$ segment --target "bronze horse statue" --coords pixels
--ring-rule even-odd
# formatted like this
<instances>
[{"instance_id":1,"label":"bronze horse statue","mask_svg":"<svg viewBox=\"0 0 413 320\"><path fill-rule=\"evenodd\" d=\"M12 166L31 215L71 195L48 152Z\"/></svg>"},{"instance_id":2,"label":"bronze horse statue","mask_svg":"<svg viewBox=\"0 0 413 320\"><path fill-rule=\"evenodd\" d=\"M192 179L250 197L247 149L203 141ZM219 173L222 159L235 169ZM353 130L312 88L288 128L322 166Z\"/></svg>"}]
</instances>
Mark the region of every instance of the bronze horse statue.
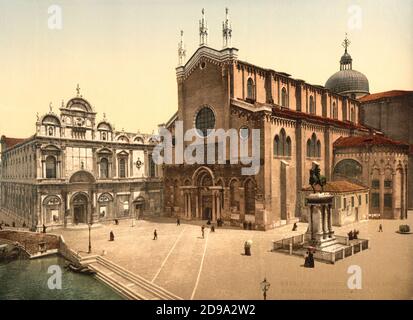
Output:
<instances>
[{"instance_id":1,"label":"bronze horse statue","mask_svg":"<svg viewBox=\"0 0 413 320\"><path fill-rule=\"evenodd\" d=\"M309 184L310 184L312 188L314 193L316 193L315 186L318 185L321 187L322 192L324 192L324 186L325 186L327 181L325 176L320 175L320 170L319 165L315 165L314 168L310 169L310 173Z\"/></svg>"}]
</instances>

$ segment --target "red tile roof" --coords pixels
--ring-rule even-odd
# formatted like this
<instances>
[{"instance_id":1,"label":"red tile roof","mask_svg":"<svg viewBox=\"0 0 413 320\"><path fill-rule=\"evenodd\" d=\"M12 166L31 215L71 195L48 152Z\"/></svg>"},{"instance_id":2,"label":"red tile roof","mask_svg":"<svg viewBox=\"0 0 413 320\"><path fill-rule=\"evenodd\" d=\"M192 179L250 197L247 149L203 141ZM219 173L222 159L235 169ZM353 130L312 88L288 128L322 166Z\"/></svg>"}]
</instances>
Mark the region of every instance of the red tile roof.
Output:
<instances>
[{"instance_id":1,"label":"red tile roof","mask_svg":"<svg viewBox=\"0 0 413 320\"><path fill-rule=\"evenodd\" d=\"M365 191L369 188L355 183L344 180L339 180L341 181L328 181L324 187L324 192L336 193L345 192L350 192ZM307 186L302 189L305 191L312 191L312 190L311 186ZM317 185L318 186L315 186L316 191L321 191L321 187Z\"/></svg>"},{"instance_id":2,"label":"red tile roof","mask_svg":"<svg viewBox=\"0 0 413 320\"><path fill-rule=\"evenodd\" d=\"M368 128L359 124L353 123L349 121L343 121L335 119L324 117L319 116L298 111L293 110L285 108L277 109L279 108L273 108L273 115L285 116L296 119L305 119L315 123L323 124L324 125L328 124L336 126L343 128L354 129L369 131Z\"/></svg>"},{"instance_id":3,"label":"red tile roof","mask_svg":"<svg viewBox=\"0 0 413 320\"><path fill-rule=\"evenodd\" d=\"M341 137L334 142L334 147L347 147L362 146L377 145L381 146L388 145L401 146L408 147L409 145L403 142L393 140L382 135L369 135L365 136L359 136Z\"/></svg>"},{"instance_id":4,"label":"red tile roof","mask_svg":"<svg viewBox=\"0 0 413 320\"><path fill-rule=\"evenodd\" d=\"M383 92L367 95L358 99L361 102L368 102L381 99L394 97L398 97L408 95L413 95L413 91L396 90L393 90L389 91Z\"/></svg>"},{"instance_id":5,"label":"red tile roof","mask_svg":"<svg viewBox=\"0 0 413 320\"><path fill-rule=\"evenodd\" d=\"M5 144L6 149L9 149L16 145L21 143L29 139L25 138L27 139L21 138L14 138L3 136L1 138L1 142Z\"/></svg>"}]
</instances>

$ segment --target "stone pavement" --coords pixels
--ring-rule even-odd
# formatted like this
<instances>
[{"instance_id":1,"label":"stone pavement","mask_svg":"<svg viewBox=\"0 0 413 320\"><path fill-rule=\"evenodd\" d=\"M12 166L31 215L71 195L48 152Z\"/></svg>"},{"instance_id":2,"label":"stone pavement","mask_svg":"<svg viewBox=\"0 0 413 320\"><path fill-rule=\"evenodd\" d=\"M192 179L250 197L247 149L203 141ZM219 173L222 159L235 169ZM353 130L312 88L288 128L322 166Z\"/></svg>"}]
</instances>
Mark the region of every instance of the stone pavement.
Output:
<instances>
[{"instance_id":1,"label":"stone pavement","mask_svg":"<svg viewBox=\"0 0 413 320\"><path fill-rule=\"evenodd\" d=\"M316 262L315 270L303 268L303 259L279 253L271 252L271 241L304 233L307 227L306 223L298 223L298 232L291 232L291 225L285 226L266 232L224 228L217 228L215 234L206 229L204 240L201 236L200 222L189 222L181 221L181 226L176 226L175 220L164 218L152 220L139 220L133 228L130 220L122 220L119 225L108 224L92 230L92 249L94 254L100 254L105 250L105 258L185 299L261 299L260 282L266 277L271 284L268 294L268 299L413 299L413 235L401 235L395 232L400 224L408 223L413 228L413 213L410 212L408 221L392 220L372 220L340 228L335 228L336 234L346 235L348 231L355 228L361 231L358 237L370 239L370 249L332 265ZM71 249L86 251L88 244L88 230L55 230L54 233L61 233ZM346 282L350 276L347 272L349 265L359 265L362 270L362 290L349 290ZM253 242L251 256L243 256L243 243L250 238ZM108 241L111 229L115 235L115 242ZM377 233L379 223L383 224L384 233ZM158 230L158 240L153 240L153 229Z\"/></svg>"}]
</instances>

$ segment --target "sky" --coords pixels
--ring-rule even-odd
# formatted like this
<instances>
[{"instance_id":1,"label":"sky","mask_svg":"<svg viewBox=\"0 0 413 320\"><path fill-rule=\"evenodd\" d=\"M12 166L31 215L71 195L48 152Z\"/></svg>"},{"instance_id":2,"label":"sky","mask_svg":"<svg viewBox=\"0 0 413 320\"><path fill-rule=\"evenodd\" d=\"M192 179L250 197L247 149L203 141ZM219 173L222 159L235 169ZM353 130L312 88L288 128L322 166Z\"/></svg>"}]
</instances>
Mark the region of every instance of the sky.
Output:
<instances>
[{"instance_id":1,"label":"sky","mask_svg":"<svg viewBox=\"0 0 413 320\"><path fill-rule=\"evenodd\" d=\"M0 0L0 135L25 138L35 133L36 114L48 113L51 102L55 113L62 104L76 95L76 85L80 84L81 94L94 106L99 121L105 112L107 119L119 130L150 133L172 116L177 109L177 90L175 69L178 62L177 51L180 29L184 30L188 59L198 47L198 21L204 7L209 29L209 46L218 49L222 48L222 24L225 14L225 7L229 8L233 31L232 44L239 49L239 59L267 68L289 73L293 78L304 79L307 83L324 85L329 76L339 70L339 60L344 50L341 45L346 31L351 42L349 52L353 59L353 69L363 72L369 79L371 93L396 89L413 91L413 0L407 0L310 0L203 0L146 0ZM52 4L61 7L61 29L49 29L55 11L47 13Z\"/></svg>"}]
</instances>

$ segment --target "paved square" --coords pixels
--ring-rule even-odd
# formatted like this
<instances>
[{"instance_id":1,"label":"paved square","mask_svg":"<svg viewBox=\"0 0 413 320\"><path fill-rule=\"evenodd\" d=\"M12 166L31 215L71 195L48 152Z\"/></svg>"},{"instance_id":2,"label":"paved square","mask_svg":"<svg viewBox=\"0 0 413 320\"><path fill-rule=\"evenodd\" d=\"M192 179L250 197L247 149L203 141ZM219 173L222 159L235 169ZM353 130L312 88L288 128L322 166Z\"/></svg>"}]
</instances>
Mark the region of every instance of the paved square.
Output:
<instances>
[{"instance_id":1,"label":"paved square","mask_svg":"<svg viewBox=\"0 0 413 320\"><path fill-rule=\"evenodd\" d=\"M129 270L159 285L185 299L261 299L260 282L266 277L271 284L268 294L268 299L413 299L413 235L402 235L395 232L400 224L408 223L413 226L413 212L407 221L391 220L371 220L340 228L335 228L336 234L345 235L348 230L356 228L361 231L359 237L370 239L370 249L340 261L333 265L317 262L314 269L303 268L303 258L271 252L271 240L278 240L291 235L304 233L308 225L299 222L297 232L292 232L290 225L266 232L219 228L213 234L208 228L202 240L200 223L181 221L181 226L176 226L175 220L164 218L136 221L134 228L129 220L120 221L120 225L108 224L92 230L92 245L94 254L101 254L105 249L107 258ZM86 251L88 244L88 230L55 230L54 233L61 233L71 248ZM347 271L350 265L359 265L362 270L362 290L348 290L347 282L350 275ZM253 241L252 256L243 256L243 242L249 239ZM108 241L111 229L115 235L115 242ZM384 233L377 232L379 223L383 224ZM153 229L158 231L158 240L153 240Z\"/></svg>"}]
</instances>

